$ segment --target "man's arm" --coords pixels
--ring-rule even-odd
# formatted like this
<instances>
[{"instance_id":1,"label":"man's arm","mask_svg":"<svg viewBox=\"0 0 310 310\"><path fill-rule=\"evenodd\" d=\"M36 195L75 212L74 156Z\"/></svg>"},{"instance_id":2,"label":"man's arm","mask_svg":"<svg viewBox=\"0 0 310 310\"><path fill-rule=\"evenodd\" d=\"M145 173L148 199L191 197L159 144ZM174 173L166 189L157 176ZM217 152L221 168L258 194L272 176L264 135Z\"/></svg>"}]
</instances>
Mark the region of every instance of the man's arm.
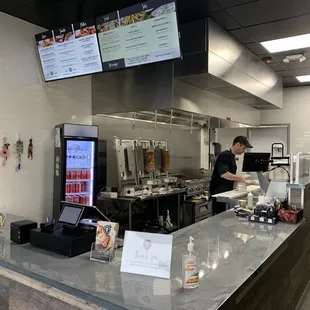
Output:
<instances>
[{"instance_id":1,"label":"man's arm","mask_svg":"<svg viewBox=\"0 0 310 310\"><path fill-rule=\"evenodd\" d=\"M244 175L240 176L236 175L233 174L228 171L224 173L220 177L230 181L241 182L243 182L248 179L251 179L251 176L249 175Z\"/></svg>"},{"instance_id":2,"label":"man's arm","mask_svg":"<svg viewBox=\"0 0 310 310\"><path fill-rule=\"evenodd\" d=\"M230 171L229 173L229 164L228 164L231 159L230 159L228 154L222 154L218 159L218 171L221 177L222 178L231 181L239 182L243 182L248 179L251 179L251 176L247 175L243 175L239 176L231 173Z\"/></svg>"}]
</instances>

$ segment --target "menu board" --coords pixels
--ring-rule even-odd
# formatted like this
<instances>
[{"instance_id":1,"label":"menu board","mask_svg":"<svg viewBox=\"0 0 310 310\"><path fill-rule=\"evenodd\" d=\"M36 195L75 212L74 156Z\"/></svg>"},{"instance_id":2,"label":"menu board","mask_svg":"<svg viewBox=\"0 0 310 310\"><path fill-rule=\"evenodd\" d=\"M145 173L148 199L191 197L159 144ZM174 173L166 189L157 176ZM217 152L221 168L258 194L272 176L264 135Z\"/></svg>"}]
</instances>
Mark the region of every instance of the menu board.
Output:
<instances>
[{"instance_id":1,"label":"menu board","mask_svg":"<svg viewBox=\"0 0 310 310\"><path fill-rule=\"evenodd\" d=\"M95 73L102 72L102 65L98 43L95 24L93 19L81 22L57 29L39 34L35 36L38 50L43 70L45 81L49 81L73 77Z\"/></svg>"},{"instance_id":2,"label":"menu board","mask_svg":"<svg viewBox=\"0 0 310 310\"><path fill-rule=\"evenodd\" d=\"M176 4L175 0L152 0L139 4L97 18L96 23L103 66L104 71L108 71L171 59L180 58L180 48L176 9Z\"/></svg>"}]
</instances>

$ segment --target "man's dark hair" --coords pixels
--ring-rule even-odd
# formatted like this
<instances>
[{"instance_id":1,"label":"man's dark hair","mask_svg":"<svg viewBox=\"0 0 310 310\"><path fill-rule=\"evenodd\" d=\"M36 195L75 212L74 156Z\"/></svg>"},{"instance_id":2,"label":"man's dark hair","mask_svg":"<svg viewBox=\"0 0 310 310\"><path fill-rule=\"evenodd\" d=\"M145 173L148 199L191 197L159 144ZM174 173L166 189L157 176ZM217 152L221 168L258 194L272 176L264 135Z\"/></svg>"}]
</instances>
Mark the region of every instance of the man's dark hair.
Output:
<instances>
[{"instance_id":1,"label":"man's dark hair","mask_svg":"<svg viewBox=\"0 0 310 310\"><path fill-rule=\"evenodd\" d=\"M248 139L244 136L237 136L233 141L233 145L238 144L236 143L240 143L240 144L245 146L247 148L253 148L253 146L249 143Z\"/></svg>"}]
</instances>

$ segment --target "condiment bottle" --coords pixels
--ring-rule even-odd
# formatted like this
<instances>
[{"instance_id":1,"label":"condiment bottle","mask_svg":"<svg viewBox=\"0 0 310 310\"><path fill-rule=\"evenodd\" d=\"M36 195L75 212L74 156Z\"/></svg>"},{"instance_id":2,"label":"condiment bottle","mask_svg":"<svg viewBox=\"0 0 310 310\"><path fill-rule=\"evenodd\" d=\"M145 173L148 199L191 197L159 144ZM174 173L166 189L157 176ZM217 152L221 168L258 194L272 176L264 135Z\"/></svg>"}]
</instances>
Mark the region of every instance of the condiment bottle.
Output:
<instances>
[{"instance_id":1,"label":"condiment bottle","mask_svg":"<svg viewBox=\"0 0 310 310\"><path fill-rule=\"evenodd\" d=\"M183 255L182 260L183 283L183 285L184 289L190 289L197 288L199 285L199 260L198 253L194 252L194 244L193 242L194 238L190 237L189 236L190 241L188 244L188 252Z\"/></svg>"}]
</instances>

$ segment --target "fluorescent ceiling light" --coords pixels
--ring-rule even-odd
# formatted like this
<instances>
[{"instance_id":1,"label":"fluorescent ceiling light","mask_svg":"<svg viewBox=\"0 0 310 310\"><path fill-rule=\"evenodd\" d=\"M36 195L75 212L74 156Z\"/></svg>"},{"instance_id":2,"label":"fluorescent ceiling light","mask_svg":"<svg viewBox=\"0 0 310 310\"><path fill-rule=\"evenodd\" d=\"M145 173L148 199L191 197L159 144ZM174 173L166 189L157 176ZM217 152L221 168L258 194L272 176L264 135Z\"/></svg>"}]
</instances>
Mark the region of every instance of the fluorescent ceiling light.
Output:
<instances>
[{"instance_id":1,"label":"fluorescent ceiling light","mask_svg":"<svg viewBox=\"0 0 310 310\"><path fill-rule=\"evenodd\" d=\"M306 82L310 82L310 75L305 75L303 76L296 76L296 78L297 78L299 82L303 83Z\"/></svg>"},{"instance_id":2,"label":"fluorescent ceiling light","mask_svg":"<svg viewBox=\"0 0 310 310\"><path fill-rule=\"evenodd\" d=\"M310 34L306 34L304 35L294 36L281 39L273 40L262 42L261 43L270 53L274 53L286 51L293 50L310 47Z\"/></svg>"}]
</instances>

